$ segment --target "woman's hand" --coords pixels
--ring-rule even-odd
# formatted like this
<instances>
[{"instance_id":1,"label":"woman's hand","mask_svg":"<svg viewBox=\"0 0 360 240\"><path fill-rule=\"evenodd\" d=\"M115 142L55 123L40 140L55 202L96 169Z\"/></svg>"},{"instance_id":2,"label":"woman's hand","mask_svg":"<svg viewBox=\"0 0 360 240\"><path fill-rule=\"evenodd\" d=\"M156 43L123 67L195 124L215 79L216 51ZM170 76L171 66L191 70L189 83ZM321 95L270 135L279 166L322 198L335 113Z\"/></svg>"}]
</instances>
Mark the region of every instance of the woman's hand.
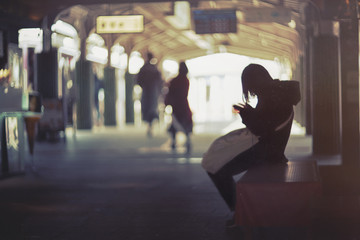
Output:
<instances>
[{"instance_id":1,"label":"woman's hand","mask_svg":"<svg viewBox=\"0 0 360 240\"><path fill-rule=\"evenodd\" d=\"M245 108L246 108L246 105L241 103L237 104L234 104L233 107L234 111L238 113Z\"/></svg>"}]
</instances>

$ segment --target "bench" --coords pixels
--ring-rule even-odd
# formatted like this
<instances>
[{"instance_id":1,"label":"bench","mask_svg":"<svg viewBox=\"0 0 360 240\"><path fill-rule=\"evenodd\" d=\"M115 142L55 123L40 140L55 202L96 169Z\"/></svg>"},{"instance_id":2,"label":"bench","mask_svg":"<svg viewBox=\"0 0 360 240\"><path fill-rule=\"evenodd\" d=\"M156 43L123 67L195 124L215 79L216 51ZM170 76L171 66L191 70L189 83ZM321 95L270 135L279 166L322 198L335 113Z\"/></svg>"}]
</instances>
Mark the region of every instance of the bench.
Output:
<instances>
[{"instance_id":1,"label":"bench","mask_svg":"<svg viewBox=\"0 0 360 240\"><path fill-rule=\"evenodd\" d=\"M311 223L311 208L316 197L321 194L321 184L317 165L315 161L291 161L286 164L260 166L250 169L241 176L236 185L236 197L235 220L236 225L250 227L298 226L309 226Z\"/></svg>"}]
</instances>

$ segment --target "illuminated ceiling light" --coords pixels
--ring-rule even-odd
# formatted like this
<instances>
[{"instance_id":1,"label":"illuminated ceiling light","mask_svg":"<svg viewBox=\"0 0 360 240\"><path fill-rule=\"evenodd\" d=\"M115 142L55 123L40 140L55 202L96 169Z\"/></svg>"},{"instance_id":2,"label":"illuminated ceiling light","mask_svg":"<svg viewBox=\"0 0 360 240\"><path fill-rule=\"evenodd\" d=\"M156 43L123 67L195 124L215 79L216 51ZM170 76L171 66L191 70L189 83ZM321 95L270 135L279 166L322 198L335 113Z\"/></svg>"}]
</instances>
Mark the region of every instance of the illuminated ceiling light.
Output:
<instances>
[{"instance_id":1,"label":"illuminated ceiling light","mask_svg":"<svg viewBox=\"0 0 360 240\"><path fill-rule=\"evenodd\" d=\"M43 37L43 31L39 28L23 28L25 29L21 29L18 31L19 35L19 42L41 42Z\"/></svg>"},{"instance_id":2,"label":"illuminated ceiling light","mask_svg":"<svg viewBox=\"0 0 360 240\"><path fill-rule=\"evenodd\" d=\"M90 34L87 40L87 43L91 43L91 44L99 46L103 46L105 45L105 41L99 34L93 33L91 34Z\"/></svg>"},{"instance_id":3,"label":"illuminated ceiling light","mask_svg":"<svg viewBox=\"0 0 360 240\"><path fill-rule=\"evenodd\" d=\"M108 54L108 50L104 48L96 46L92 46L91 45L90 50L91 53L100 57L107 58Z\"/></svg>"},{"instance_id":4,"label":"illuminated ceiling light","mask_svg":"<svg viewBox=\"0 0 360 240\"><path fill-rule=\"evenodd\" d=\"M219 52L222 53L227 53L227 49L226 46L222 45L220 45L219 48Z\"/></svg>"},{"instance_id":5,"label":"illuminated ceiling light","mask_svg":"<svg viewBox=\"0 0 360 240\"><path fill-rule=\"evenodd\" d=\"M183 30L190 29L191 21L190 22L191 16L191 10L190 3L186 1L176 1L175 3L174 1L173 11L173 15L167 16L165 17L168 22L176 28L179 29Z\"/></svg>"},{"instance_id":6,"label":"illuminated ceiling light","mask_svg":"<svg viewBox=\"0 0 360 240\"><path fill-rule=\"evenodd\" d=\"M151 64L156 65L158 61L156 58L152 58L150 61Z\"/></svg>"},{"instance_id":7,"label":"illuminated ceiling light","mask_svg":"<svg viewBox=\"0 0 360 240\"><path fill-rule=\"evenodd\" d=\"M51 26L51 30L54 32L67 36L74 38L77 36L77 32L75 28L71 25L67 23L60 20L59 19L56 23Z\"/></svg>"},{"instance_id":8,"label":"illuminated ceiling light","mask_svg":"<svg viewBox=\"0 0 360 240\"><path fill-rule=\"evenodd\" d=\"M39 53L42 51L43 43L43 31L39 28L23 28L25 29L21 29L17 32L19 33L18 36L19 47L22 48L26 48L31 47L35 48L35 53Z\"/></svg>"},{"instance_id":9,"label":"illuminated ceiling light","mask_svg":"<svg viewBox=\"0 0 360 240\"><path fill-rule=\"evenodd\" d=\"M71 38L67 37L66 36L63 40L63 46L71 48L76 49L77 47L75 40Z\"/></svg>"},{"instance_id":10,"label":"illuminated ceiling light","mask_svg":"<svg viewBox=\"0 0 360 240\"><path fill-rule=\"evenodd\" d=\"M288 24L289 27L293 29L297 28L296 27L296 22L293 20L291 20Z\"/></svg>"},{"instance_id":11,"label":"illuminated ceiling light","mask_svg":"<svg viewBox=\"0 0 360 240\"><path fill-rule=\"evenodd\" d=\"M240 11L236 11L236 16L239 21L242 22L244 21L244 13Z\"/></svg>"},{"instance_id":12,"label":"illuminated ceiling light","mask_svg":"<svg viewBox=\"0 0 360 240\"><path fill-rule=\"evenodd\" d=\"M129 73L132 74L137 74L142 66L144 65L144 60L145 59L141 58L141 54L138 52L132 52L129 59L129 67L128 65Z\"/></svg>"},{"instance_id":13,"label":"illuminated ceiling light","mask_svg":"<svg viewBox=\"0 0 360 240\"><path fill-rule=\"evenodd\" d=\"M167 27L160 21L161 20L156 19L152 21L151 20L151 24L160 29L163 29Z\"/></svg>"},{"instance_id":14,"label":"illuminated ceiling light","mask_svg":"<svg viewBox=\"0 0 360 240\"><path fill-rule=\"evenodd\" d=\"M206 41L202 39L199 35L195 34L195 32L191 31L183 31L183 34L194 41L197 46L202 49L210 49L211 47L211 45Z\"/></svg>"},{"instance_id":15,"label":"illuminated ceiling light","mask_svg":"<svg viewBox=\"0 0 360 240\"><path fill-rule=\"evenodd\" d=\"M268 46L268 42L264 39L261 39L261 45L267 47Z\"/></svg>"},{"instance_id":16,"label":"illuminated ceiling light","mask_svg":"<svg viewBox=\"0 0 360 240\"><path fill-rule=\"evenodd\" d=\"M211 47L210 43L208 43L208 42L204 40L199 39L195 41L195 43L199 48L204 49L210 49Z\"/></svg>"},{"instance_id":17,"label":"illuminated ceiling light","mask_svg":"<svg viewBox=\"0 0 360 240\"><path fill-rule=\"evenodd\" d=\"M139 33L144 31L144 16L142 15L120 15L116 16L98 16L96 19L96 31L98 34L109 33Z\"/></svg>"},{"instance_id":18,"label":"illuminated ceiling light","mask_svg":"<svg viewBox=\"0 0 360 240\"><path fill-rule=\"evenodd\" d=\"M106 64L108 60L108 51L106 48L90 45L88 47L88 54L86 55L86 59L90 61L97 62L97 63Z\"/></svg>"},{"instance_id":19,"label":"illuminated ceiling light","mask_svg":"<svg viewBox=\"0 0 360 240\"><path fill-rule=\"evenodd\" d=\"M77 60L80 57L81 53L79 50L63 46L59 47L59 52L62 53L69 55L74 57L73 60Z\"/></svg>"},{"instance_id":20,"label":"illuminated ceiling light","mask_svg":"<svg viewBox=\"0 0 360 240\"><path fill-rule=\"evenodd\" d=\"M113 52L117 52L115 53L121 54L125 52L125 48L119 44L116 44L112 46L111 51Z\"/></svg>"},{"instance_id":21,"label":"illuminated ceiling light","mask_svg":"<svg viewBox=\"0 0 360 240\"><path fill-rule=\"evenodd\" d=\"M67 83L67 88L70 89L73 87L73 81L71 80L70 79Z\"/></svg>"},{"instance_id":22,"label":"illuminated ceiling light","mask_svg":"<svg viewBox=\"0 0 360 240\"><path fill-rule=\"evenodd\" d=\"M8 69L1 69L0 72L0 78L7 78L9 76L10 72Z\"/></svg>"},{"instance_id":23,"label":"illuminated ceiling light","mask_svg":"<svg viewBox=\"0 0 360 240\"><path fill-rule=\"evenodd\" d=\"M252 1L254 6L259 6L260 5L258 0L254 0Z\"/></svg>"},{"instance_id":24,"label":"illuminated ceiling light","mask_svg":"<svg viewBox=\"0 0 360 240\"><path fill-rule=\"evenodd\" d=\"M162 68L166 71L171 72L169 73L173 73L175 74L178 70L178 62L174 60L173 60L168 59L164 60L162 64Z\"/></svg>"}]
</instances>

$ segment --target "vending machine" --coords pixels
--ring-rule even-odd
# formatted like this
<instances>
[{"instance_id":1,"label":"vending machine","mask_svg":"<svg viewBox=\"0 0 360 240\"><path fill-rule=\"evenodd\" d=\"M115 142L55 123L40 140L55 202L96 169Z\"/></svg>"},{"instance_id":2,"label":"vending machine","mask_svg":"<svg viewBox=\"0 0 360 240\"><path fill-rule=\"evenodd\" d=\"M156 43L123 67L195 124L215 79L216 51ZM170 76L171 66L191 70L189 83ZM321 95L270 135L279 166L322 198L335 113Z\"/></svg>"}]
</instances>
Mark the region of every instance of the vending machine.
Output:
<instances>
[{"instance_id":1,"label":"vending machine","mask_svg":"<svg viewBox=\"0 0 360 240\"><path fill-rule=\"evenodd\" d=\"M24 71L22 50L15 44L8 44L6 49L8 57L8 61L0 70L0 153L0 176L2 177L22 173L25 171L27 156L31 153L33 149L31 140L33 136L34 123L40 119L42 113L41 102L41 97L30 89L28 86L26 74Z\"/></svg>"}]
</instances>

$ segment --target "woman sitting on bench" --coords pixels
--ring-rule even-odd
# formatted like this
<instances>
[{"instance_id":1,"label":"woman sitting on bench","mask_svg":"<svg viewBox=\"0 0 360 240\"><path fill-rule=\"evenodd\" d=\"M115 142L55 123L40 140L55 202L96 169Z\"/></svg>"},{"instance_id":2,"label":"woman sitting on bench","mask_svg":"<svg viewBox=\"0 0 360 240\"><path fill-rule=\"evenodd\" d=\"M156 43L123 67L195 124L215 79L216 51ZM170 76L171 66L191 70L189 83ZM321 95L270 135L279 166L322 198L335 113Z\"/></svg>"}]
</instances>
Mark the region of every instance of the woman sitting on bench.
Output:
<instances>
[{"instance_id":1,"label":"woman sitting on bench","mask_svg":"<svg viewBox=\"0 0 360 240\"><path fill-rule=\"evenodd\" d=\"M258 137L258 142L250 148L239 154L214 173L207 171L210 177L228 206L234 212L236 196L235 188L236 184L232 177L256 165L265 164L287 163L284 153L290 134L294 114L293 108L300 100L299 82L295 81L284 81L274 80L263 66L256 64L250 64L244 70L242 74L242 80L243 94L246 104L233 106L239 113L243 122L250 131ZM258 102L255 109L248 104L250 96L257 96Z\"/></svg>"}]
</instances>

